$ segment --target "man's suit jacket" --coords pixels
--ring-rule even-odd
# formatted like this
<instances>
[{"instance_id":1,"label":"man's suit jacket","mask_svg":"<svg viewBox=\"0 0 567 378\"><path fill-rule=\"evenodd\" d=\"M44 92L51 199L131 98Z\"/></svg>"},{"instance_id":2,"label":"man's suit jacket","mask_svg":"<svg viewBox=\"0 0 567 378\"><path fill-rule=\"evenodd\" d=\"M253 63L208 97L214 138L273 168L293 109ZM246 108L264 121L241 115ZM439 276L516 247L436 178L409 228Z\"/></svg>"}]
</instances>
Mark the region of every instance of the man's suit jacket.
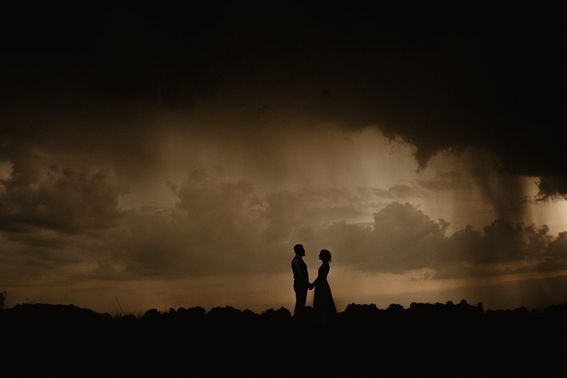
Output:
<instances>
[{"instance_id":1,"label":"man's suit jacket","mask_svg":"<svg viewBox=\"0 0 567 378\"><path fill-rule=\"evenodd\" d=\"M301 257L295 256L293 259L291 264L294 277L294 284L303 284L307 286L309 282L309 278L308 273L307 266Z\"/></svg>"}]
</instances>

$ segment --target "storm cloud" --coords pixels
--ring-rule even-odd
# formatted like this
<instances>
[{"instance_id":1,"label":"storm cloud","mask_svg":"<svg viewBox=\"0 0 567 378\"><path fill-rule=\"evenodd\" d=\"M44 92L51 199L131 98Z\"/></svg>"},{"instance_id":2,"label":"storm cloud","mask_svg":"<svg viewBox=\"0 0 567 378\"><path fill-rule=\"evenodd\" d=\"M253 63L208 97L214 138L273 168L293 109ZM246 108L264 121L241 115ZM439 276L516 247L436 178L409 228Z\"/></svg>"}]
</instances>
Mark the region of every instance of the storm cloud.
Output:
<instances>
[{"instance_id":1,"label":"storm cloud","mask_svg":"<svg viewBox=\"0 0 567 378\"><path fill-rule=\"evenodd\" d=\"M361 270L396 273L417 269L427 268L439 272L432 277L463 277L474 276L484 271L488 275L507 274L526 269L538 270L540 264L550 264L554 261L557 271L563 266L565 250L563 243L564 235L552 236L546 226L527 225L501 220L497 220L479 230L469 226L451 233L447 232L448 223L442 219L434 220L418 209L408 203L393 202L375 213L373 223L363 225L340 222L316 231L310 230L302 230L302 236L315 238L310 242L325 243L333 250L342 251L343 263L350 264ZM506 264L513 266L504 268Z\"/></svg>"},{"instance_id":2,"label":"storm cloud","mask_svg":"<svg viewBox=\"0 0 567 378\"><path fill-rule=\"evenodd\" d=\"M26 232L33 228L44 228L62 232L73 233L87 232L93 229L105 228L111 226L121 214L117 207L118 190L108 183L104 174L96 171L87 172L53 166L42 172L18 162L12 168L10 179L1 180L3 192L0 196L0 229L18 232Z\"/></svg>"},{"instance_id":3,"label":"storm cloud","mask_svg":"<svg viewBox=\"0 0 567 378\"><path fill-rule=\"evenodd\" d=\"M554 238L546 226L525 225L499 219L479 230L469 226L451 233L447 231L449 223L442 219L433 219L410 203L392 202L391 195L400 191L397 185L389 189L295 190L262 193L252 182L219 180L206 171L193 171L181 185L171 185L170 189L177 200L174 208L143 208L119 210L116 204L118 195L99 173L91 175L50 167L44 178L25 185L20 180L19 171L15 169L11 179L3 181L7 189L0 199L5 209L2 214L4 235L28 254L39 260L67 262L87 261L92 264L86 276L108 279L175 278L204 275L276 273L286 269L291 245L300 240L309 248L327 248L340 253L339 264L363 271L387 273L402 273L418 269L430 269L445 277L451 270L465 277L487 268L494 274L511 273L498 266L507 263L529 265L536 271L540 264L562 263L567 254L563 233ZM369 206L374 206L373 222L363 223L357 222Z\"/></svg>"},{"instance_id":4,"label":"storm cloud","mask_svg":"<svg viewBox=\"0 0 567 378\"><path fill-rule=\"evenodd\" d=\"M299 114L352 127L376 125L388 136L398 136L417 146L416 157L423 166L438 150L476 148L496 155L506 173L541 177L541 197L565 194L565 189L560 89L562 60L558 51L562 43L560 11L553 6L526 6L502 7L486 4L422 3L370 4L354 2L327 4L280 4L274 12L257 3L188 4L174 11L166 6L105 7L89 2L80 4L63 3L12 5L5 10L3 41L4 48L2 97L5 109L22 113L28 106L45 113L81 112L105 104L107 112L130 112L132 104L180 109L206 104L223 109L246 109L259 118L276 114ZM3 124L3 140L13 138L17 130ZM262 123L241 128L246 133L260 127ZM38 134L40 125L32 127L31 133Z\"/></svg>"},{"instance_id":5,"label":"storm cloud","mask_svg":"<svg viewBox=\"0 0 567 378\"><path fill-rule=\"evenodd\" d=\"M0 76L0 222L2 285L13 287L58 282L157 280L278 274L288 268L291 245L302 241L314 256L319 248L332 249L339 267L364 273L402 275L424 270L428 281L560 272L564 269L567 179L562 110L561 12L555 5L501 7L493 4L337 2L330 4L191 2L174 9L164 5L102 5L95 1L52 3L32 2L7 4L0 15L0 38L3 48Z\"/></svg>"}]
</instances>

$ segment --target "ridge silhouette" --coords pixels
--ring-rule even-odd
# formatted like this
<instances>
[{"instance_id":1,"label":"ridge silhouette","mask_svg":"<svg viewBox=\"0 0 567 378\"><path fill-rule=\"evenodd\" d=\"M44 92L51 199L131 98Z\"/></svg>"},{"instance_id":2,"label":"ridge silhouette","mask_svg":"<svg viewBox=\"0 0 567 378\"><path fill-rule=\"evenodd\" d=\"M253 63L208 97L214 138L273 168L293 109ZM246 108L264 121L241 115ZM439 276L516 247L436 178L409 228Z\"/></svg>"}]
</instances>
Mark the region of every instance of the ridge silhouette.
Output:
<instances>
[{"instance_id":1,"label":"ridge silhouette","mask_svg":"<svg viewBox=\"0 0 567 378\"><path fill-rule=\"evenodd\" d=\"M111 316L70 305L24 304L0 310L2 376L78 376L97 377L160 376L277 376L325 376L332 377L385 375L410 376L429 374L436 376L509 376L520 375L547 376L564 370L564 356L567 351L567 303L551 306L540 312L520 308L512 310L485 310L481 304L471 306L464 300L459 303L413 303L407 308L394 304L382 310L373 304L352 304L327 322L320 322L314 311L307 307L302 318L294 318L286 308L270 309L260 313L228 307L216 307L207 311L200 307L171 309L167 311L149 310L142 315Z\"/></svg>"}]
</instances>

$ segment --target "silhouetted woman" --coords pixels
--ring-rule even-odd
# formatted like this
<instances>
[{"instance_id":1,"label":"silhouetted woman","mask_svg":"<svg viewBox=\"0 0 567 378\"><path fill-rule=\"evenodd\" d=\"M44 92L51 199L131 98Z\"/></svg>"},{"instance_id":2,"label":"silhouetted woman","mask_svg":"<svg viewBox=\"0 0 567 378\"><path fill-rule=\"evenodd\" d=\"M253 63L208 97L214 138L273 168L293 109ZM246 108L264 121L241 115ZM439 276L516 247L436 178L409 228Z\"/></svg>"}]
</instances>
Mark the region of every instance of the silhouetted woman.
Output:
<instances>
[{"instance_id":1,"label":"silhouetted woman","mask_svg":"<svg viewBox=\"0 0 567 378\"><path fill-rule=\"evenodd\" d=\"M329 263L331 260L331 255L330 251L324 249L320 251L319 258L322 262L322 263L318 270L318 275L316 279L313 283L315 290L313 304L313 309L316 314L324 318L335 314L336 310L331 291L327 278L330 268Z\"/></svg>"}]
</instances>

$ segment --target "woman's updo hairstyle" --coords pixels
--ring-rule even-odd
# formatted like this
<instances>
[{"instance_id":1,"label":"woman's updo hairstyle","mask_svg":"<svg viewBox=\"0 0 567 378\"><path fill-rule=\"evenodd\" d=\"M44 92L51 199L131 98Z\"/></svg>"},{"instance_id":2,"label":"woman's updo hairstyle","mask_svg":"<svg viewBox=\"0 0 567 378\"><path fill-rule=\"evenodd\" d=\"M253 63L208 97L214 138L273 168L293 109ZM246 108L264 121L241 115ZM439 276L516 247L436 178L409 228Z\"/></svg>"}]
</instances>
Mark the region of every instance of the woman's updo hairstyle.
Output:
<instances>
[{"instance_id":1,"label":"woman's updo hairstyle","mask_svg":"<svg viewBox=\"0 0 567 378\"><path fill-rule=\"evenodd\" d=\"M330 262L332 257L330 251L326 249L322 249L320 252L319 257L322 261L325 261Z\"/></svg>"}]
</instances>

